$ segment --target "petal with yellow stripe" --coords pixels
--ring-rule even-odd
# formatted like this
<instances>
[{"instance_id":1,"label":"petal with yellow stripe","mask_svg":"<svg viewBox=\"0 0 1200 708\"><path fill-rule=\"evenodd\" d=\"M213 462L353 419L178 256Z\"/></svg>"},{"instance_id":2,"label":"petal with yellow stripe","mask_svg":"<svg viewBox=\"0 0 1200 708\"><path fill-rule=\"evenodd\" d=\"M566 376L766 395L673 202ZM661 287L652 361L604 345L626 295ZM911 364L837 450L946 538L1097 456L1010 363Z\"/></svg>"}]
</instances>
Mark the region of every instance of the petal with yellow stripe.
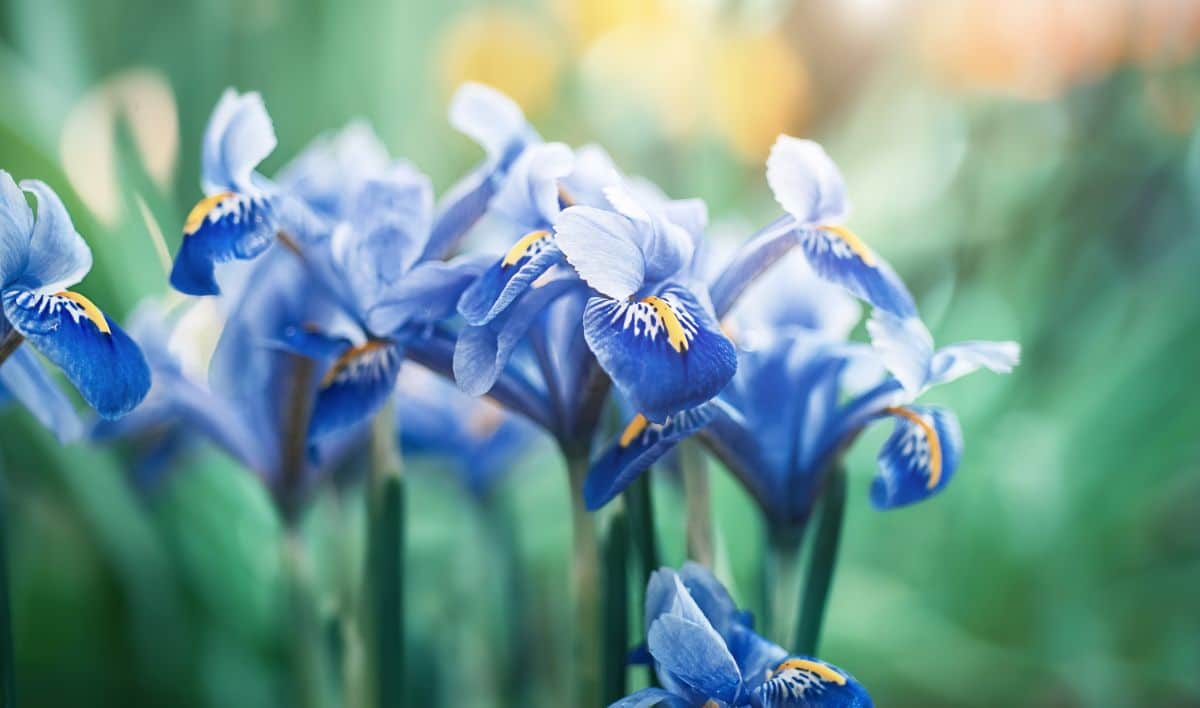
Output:
<instances>
[{"instance_id":1,"label":"petal with yellow stripe","mask_svg":"<svg viewBox=\"0 0 1200 708\"><path fill-rule=\"evenodd\" d=\"M895 419L895 428L878 455L879 471L872 483L870 493L872 502L877 508L888 509L915 503L941 491L950 481L959 463L963 443L959 423L953 413L944 408L923 406L890 407L883 412Z\"/></svg>"}]
</instances>

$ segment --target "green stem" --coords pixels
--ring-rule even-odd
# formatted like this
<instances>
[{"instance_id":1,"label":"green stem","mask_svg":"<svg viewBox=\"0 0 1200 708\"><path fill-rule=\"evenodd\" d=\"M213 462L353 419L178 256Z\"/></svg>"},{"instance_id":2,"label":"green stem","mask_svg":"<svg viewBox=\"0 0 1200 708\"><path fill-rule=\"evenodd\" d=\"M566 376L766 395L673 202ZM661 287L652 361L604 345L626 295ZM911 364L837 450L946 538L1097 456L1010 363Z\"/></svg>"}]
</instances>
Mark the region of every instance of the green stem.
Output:
<instances>
[{"instance_id":1,"label":"green stem","mask_svg":"<svg viewBox=\"0 0 1200 708\"><path fill-rule=\"evenodd\" d=\"M618 512L612 519L604 545L604 623L603 628L604 660L604 702L609 705L627 695L627 672L629 644L628 614L629 610L628 575L629 524L625 512Z\"/></svg>"},{"instance_id":2,"label":"green stem","mask_svg":"<svg viewBox=\"0 0 1200 708\"><path fill-rule=\"evenodd\" d=\"M292 630L291 647L294 674L297 680L295 703L304 708L323 708L329 704L329 692L330 680L324 650L325 643L315 599L315 595L309 562L303 542L294 527L289 527L284 534L281 551L286 583L289 626Z\"/></svg>"},{"instance_id":3,"label":"green stem","mask_svg":"<svg viewBox=\"0 0 1200 708\"><path fill-rule=\"evenodd\" d=\"M679 447L684 480L686 511L686 536L687 554L689 558L709 568L713 568L714 556L714 536L711 505L711 495L706 463L703 452L695 442L689 440L682 443Z\"/></svg>"},{"instance_id":4,"label":"green stem","mask_svg":"<svg viewBox=\"0 0 1200 708\"><path fill-rule=\"evenodd\" d=\"M0 697L2 708L14 708L16 704L16 680L14 666L14 650L12 636L11 598L9 589L7 544L8 540L8 529L7 498L2 482L0 482Z\"/></svg>"},{"instance_id":5,"label":"green stem","mask_svg":"<svg viewBox=\"0 0 1200 708\"><path fill-rule=\"evenodd\" d=\"M573 638L573 651L575 662L576 695L571 703L582 708L590 708L601 705L600 662L600 601L599 597L600 567L594 516L585 509L582 492L582 486L588 470L588 457L586 453L565 454L570 482L572 523L571 585L573 594L575 615Z\"/></svg>"},{"instance_id":6,"label":"green stem","mask_svg":"<svg viewBox=\"0 0 1200 708\"><path fill-rule=\"evenodd\" d=\"M767 546L764 561L763 579L766 598L763 621L769 638L779 645L790 648L790 633L796 614L795 600L799 583L799 559L803 536L801 532L793 528L772 524L768 528Z\"/></svg>"},{"instance_id":7,"label":"green stem","mask_svg":"<svg viewBox=\"0 0 1200 708\"><path fill-rule=\"evenodd\" d=\"M369 498L368 584L371 601L371 617L366 634L373 638L373 659L370 663L376 680L377 705L383 708L396 708L404 704L405 669L404 654L404 590L403 579L405 525L404 490L401 459L398 453L392 406L386 405L374 419L372 431L372 473Z\"/></svg>"},{"instance_id":8,"label":"green stem","mask_svg":"<svg viewBox=\"0 0 1200 708\"><path fill-rule=\"evenodd\" d=\"M504 610L501 627L503 640L498 641L497 655L507 657L507 664L502 667L501 683L504 705L524 705L528 703L527 690L532 662L529 655L534 644L530 637L525 580L525 570L522 566L518 535L508 500L498 491L475 505L485 524L489 539L493 543L502 575L500 583L504 591L502 606Z\"/></svg>"},{"instance_id":9,"label":"green stem","mask_svg":"<svg viewBox=\"0 0 1200 708\"><path fill-rule=\"evenodd\" d=\"M824 616L837 559L844 514L846 494L846 477L844 468L838 463L830 471L821 503L820 516L809 559L800 614L793 646L795 651L812 656L817 654Z\"/></svg>"},{"instance_id":10,"label":"green stem","mask_svg":"<svg viewBox=\"0 0 1200 708\"><path fill-rule=\"evenodd\" d=\"M629 513L630 529L637 551L641 571L637 581L637 586L644 587L653 571L660 567L661 563L656 535L651 473L647 470L631 483L624 493L626 507Z\"/></svg>"}]
</instances>

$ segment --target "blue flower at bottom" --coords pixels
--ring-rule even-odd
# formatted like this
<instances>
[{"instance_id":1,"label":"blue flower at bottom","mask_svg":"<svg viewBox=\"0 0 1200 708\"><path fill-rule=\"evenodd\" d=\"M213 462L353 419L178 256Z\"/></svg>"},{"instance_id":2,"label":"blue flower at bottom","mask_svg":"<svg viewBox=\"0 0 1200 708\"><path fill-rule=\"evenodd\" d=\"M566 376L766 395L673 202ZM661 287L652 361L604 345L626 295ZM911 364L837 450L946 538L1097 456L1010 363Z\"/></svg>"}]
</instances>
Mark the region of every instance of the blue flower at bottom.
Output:
<instances>
[{"instance_id":1,"label":"blue flower at bottom","mask_svg":"<svg viewBox=\"0 0 1200 708\"><path fill-rule=\"evenodd\" d=\"M655 706L691 708L718 708L742 706L761 708L869 708L873 703L865 688L846 672L817 658L792 655L754 632L750 614L738 609L726 590L705 567L687 562L678 573L666 567L653 573L646 589L646 615L647 637L646 648L663 688L646 688L612 704L612 708L637 708Z\"/></svg>"}]
</instances>

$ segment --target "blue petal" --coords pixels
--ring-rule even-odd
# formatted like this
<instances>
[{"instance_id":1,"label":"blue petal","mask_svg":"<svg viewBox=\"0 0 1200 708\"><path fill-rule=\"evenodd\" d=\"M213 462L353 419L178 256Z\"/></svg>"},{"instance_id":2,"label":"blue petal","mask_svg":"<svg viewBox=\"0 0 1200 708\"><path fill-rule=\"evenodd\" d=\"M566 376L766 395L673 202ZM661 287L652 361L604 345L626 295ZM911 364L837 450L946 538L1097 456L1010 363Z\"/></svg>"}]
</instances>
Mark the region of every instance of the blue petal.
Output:
<instances>
[{"instance_id":1,"label":"blue petal","mask_svg":"<svg viewBox=\"0 0 1200 708\"><path fill-rule=\"evenodd\" d=\"M484 163L469 173L451 187L443 196L438 203L429 239L421 259L429 260L445 258L452 253L461 239L479 220L485 213L488 205L496 190L496 182L493 178L493 167Z\"/></svg>"},{"instance_id":2,"label":"blue petal","mask_svg":"<svg viewBox=\"0 0 1200 708\"><path fill-rule=\"evenodd\" d=\"M523 151L513 164L504 179L503 183L489 205L490 210L511 223L528 228L542 228L553 223L560 210L559 181L571 172L574 156L568 147L561 143L548 143L533 146Z\"/></svg>"},{"instance_id":3,"label":"blue petal","mask_svg":"<svg viewBox=\"0 0 1200 708\"><path fill-rule=\"evenodd\" d=\"M823 278L846 288L849 292L876 307L903 318L916 316L916 308L911 295L902 281L889 264L855 238L854 246L841 234L849 232L835 231L817 227L800 227L797 232L798 241L814 271Z\"/></svg>"},{"instance_id":4,"label":"blue petal","mask_svg":"<svg viewBox=\"0 0 1200 708\"><path fill-rule=\"evenodd\" d=\"M454 353L454 377L460 388L471 395L482 395L488 392L500 376L518 344L522 342L535 320L550 303L580 285L577 280L559 279L529 291L517 304L509 308L500 316L483 326L466 326L460 334Z\"/></svg>"},{"instance_id":5,"label":"blue petal","mask_svg":"<svg viewBox=\"0 0 1200 708\"><path fill-rule=\"evenodd\" d=\"M252 176L254 168L273 151L277 143L271 119L267 113L260 94L255 92L239 95L234 89L226 89L210 117L204 136L202 151L202 180L205 192L211 194L227 190L240 192L252 190L254 186Z\"/></svg>"},{"instance_id":6,"label":"blue petal","mask_svg":"<svg viewBox=\"0 0 1200 708\"><path fill-rule=\"evenodd\" d=\"M794 221L790 216L784 216L767 226L741 246L710 287L710 291L716 315L721 319L732 309L737 300L746 289L796 245Z\"/></svg>"},{"instance_id":7,"label":"blue petal","mask_svg":"<svg viewBox=\"0 0 1200 708\"><path fill-rule=\"evenodd\" d=\"M896 418L895 429L878 454L879 472L872 482L870 495L873 505L880 509L889 509L920 501L941 491L951 480L959 464L963 442L959 423L951 411L937 407L912 406L904 408L891 408L886 411Z\"/></svg>"},{"instance_id":8,"label":"blue petal","mask_svg":"<svg viewBox=\"0 0 1200 708\"><path fill-rule=\"evenodd\" d=\"M286 350L325 364L329 363L354 345L348 338L339 336L331 336L312 328L289 326L284 330L283 335L278 343Z\"/></svg>"},{"instance_id":9,"label":"blue petal","mask_svg":"<svg viewBox=\"0 0 1200 708\"><path fill-rule=\"evenodd\" d=\"M113 418L129 412L145 397L150 385L150 372L140 349L124 332L83 297L73 293L51 295L12 287L3 294L4 313L13 325L37 349L60 368L85 399L102 417Z\"/></svg>"},{"instance_id":10,"label":"blue petal","mask_svg":"<svg viewBox=\"0 0 1200 708\"><path fill-rule=\"evenodd\" d=\"M78 438L83 432L83 425L70 401L45 370L42 364L29 348L22 346L12 353L0 368L0 383L6 391L23 404L43 426L55 433L60 442L69 442Z\"/></svg>"},{"instance_id":11,"label":"blue petal","mask_svg":"<svg viewBox=\"0 0 1200 708\"><path fill-rule=\"evenodd\" d=\"M361 422L381 408L393 391L402 360L402 352L395 344L382 340L371 340L361 345L345 350L325 372L319 385L308 435L314 439Z\"/></svg>"},{"instance_id":12,"label":"blue petal","mask_svg":"<svg viewBox=\"0 0 1200 708\"><path fill-rule=\"evenodd\" d=\"M802 225L837 222L843 221L850 210L843 179L836 165L820 145L812 141L781 135L773 146L767 161L767 181L778 203Z\"/></svg>"},{"instance_id":13,"label":"blue petal","mask_svg":"<svg viewBox=\"0 0 1200 708\"><path fill-rule=\"evenodd\" d=\"M677 588L670 611L661 615L652 622L647 633L647 644L660 672L685 685L698 696L733 702L739 695L742 678L736 663L722 639L682 587L679 578L674 578Z\"/></svg>"},{"instance_id":14,"label":"blue petal","mask_svg":"<svg viewBox=\"0 0 1200 708\"><path fill-rule=\"evenodd\" d=\"M911 396L916 396L930 384L930 373L934 352L934 344L931 334L920 319L916 317L903 318L882 310L875 310L867 324L867 329L874 347L886 367Z\"/></svg>"},{"instance_id":15,"label":"blue petal","mask_svg":"<svg viewBox=\"0 0 1200 708\"><path fill-rule=\"evenodd\" d=\"M256 257L269 247L275 239L277 226L273 206L266 197L259 195L225 193L204 199L193 209L185 226L184 237L174 263L170 278L171 285L181 292L193 295L216 295L221 291L214 277L214 264L235 259L250 259Z\"/></svg>"},{"instance_id":16,"label":"blue petal","mask_svg":"<svg viewBox=\"0 0 1200 708\"><path fill-rule=\"evenodd\" d=\"M643 416L637 416L618 441L613 443L593 462L583 487L583 494L588 511L597 510L617 496L638 476L682 440L706 424L712 417L712 404L705 404L696 408L682 411L670 417L665 424L648 423Z\"/></svg>"},{"instance_id":17,"label":"blue petal","mask_svg":"<svg viewBox=\"0 0 1200 708\"><path fill-rule=\"evenodd\" d=\"M14 282L24 272L34 223L33 215L23 191L18 186L7 171L0 170L0 287L4 287Z\"/></svg>"},{"instance_id":18,"label":"blue petal","mask_svg":"<svg viewBox=\"0 0 1200 708\"><path fill-rule=\"evenodd\" d=\"M67 288L79 282L92 266L92 254L82 237L75 231L68 213L58 196L45 184L36 180L23 180L21 188L32 193L37 197L37 214L29 245L26 267L18 282L25 287L55 291Z\"/></svg>"},{"instance_id":19,"label":"blue petal","mask_svg":"<svg viewBox=\"0 0 1200 708\"><path fill-rule=\"evenodd\" d=\"M1014 341L997 342L989 341L967 341L943 347L935 353L930 364L930 385L949 382L975 371L982 367L997 373L1010 373L1019 362L1020 356L1020 346Z\"/></svg>"},{"instance_id":20,"label":"blue petal","mask_svg":"<svg viewBox=\"0 0 1200 708\"><path fill-rule=\"evenodd\" d=\"M349 212L350 192L365 180L385 174L391 161L387 149L368 122L355 119L336 132L321 135L312 141L277 174L276 181L283 190L302 201L315 212L328 219L339 219Z\"/></svg>"},{"instance_id":21,"label":"blue petal","mask_svg":"<svg viewBox=\"0 0 1200 708\"><path fill-rule=\"evenodd\" d=\"M673 283L662 289L658 295L635 302L602 298L589 299L584 316L584 329L588 344L602 367L635 410L655 422L662 422L673 413L700 405L720 392L733 376L737 365L734 347L719 329L708 307L694 293Z\"/></svg>"},{"instance_id":22,"label":"blue petal","mask_svg":"<svg viewBox=\"0 0 1200 708\"><path fill-rule=\"evenodd\" d=\"M465 83L456 92L451 101L448 120L455 129L469 136L483 148L492 162L502 161L513 152L513 147L539 141L537 135L528 124L519 106L504 94L486 85L475 83Z\"/></svg>"},{"instance_id":23,"label":"blue petal","mask_svg":"<svg viewBox=\"0 0 1200 708\"><path fill-rule=\"evenodd\" d=\"M389 336L407 324L436 322L453 316L456 303L467 288L476 281L484 267L484 259L478 256L464 256L451 262L431 261L420 263L397 284L391 287L365 314L366 326L378 336Z\"/></svg>"},{"instance_id":24,"label":"blue petal","mask_svg":"<svg viewBox=\"0 0 1200 708\"><path fill-rule=\"evenodd\" d=\"M663 706L667 708L688 708L692 704L686 700L660 688L644 688L631 695L610 704L609 708L650 708L656 706Z\"/></svg>"},{"instance_id":25,"label":"blue petal","mask_svg":"<svg viewBox=\"0 0 1200 708\"><path fill-rule=\"evenodd\" d=\"M549 232L540 232L543 236L535 241L524 243L524 239L515 248L524 248L524 254L514 260L509 256L495 262L474 282L465 290L458 302L458 310L470 325L486 325L532 287L533 282L553 266L562 260L562 254Z\"/></svg>"},{"instance_id":26,"label":"blue petal","mask_svg":"<svg viewBox=\"0 0 1200 708\"><path fill-rule=\"evenodd\" d=\"M645 280L645 263L641 246L642 236L638 226L627 217L607 210L584 206L576 206L564 210L555 224L556 242L580 277L598 292L616 299L628 298L641 288Z\"/></svg>"},{"instance_id":27,"label":"blue petal","mask_svg":"<svg viewBox=\"0 0 1200 708\"><path fill-rule=\"evenodd\" d=\"M758 686L750 696L750 704L758 708L871 708L873 703L865 688L851 675L837 667L812 657L798 656L782 661L770 679Z\"/></svg>"}]
</instances>

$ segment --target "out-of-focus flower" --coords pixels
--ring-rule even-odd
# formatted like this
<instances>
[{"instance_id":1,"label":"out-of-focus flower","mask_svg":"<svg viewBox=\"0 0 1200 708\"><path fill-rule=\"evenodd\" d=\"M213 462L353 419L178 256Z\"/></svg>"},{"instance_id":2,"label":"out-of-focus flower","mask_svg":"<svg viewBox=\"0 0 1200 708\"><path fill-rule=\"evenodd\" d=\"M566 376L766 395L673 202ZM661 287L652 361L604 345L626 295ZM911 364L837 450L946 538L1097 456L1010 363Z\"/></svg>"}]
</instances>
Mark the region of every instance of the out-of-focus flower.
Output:
<instances>
[{"instance_id":1,"label":"out-of-focus flower","mask_svg":"<svg viewBox=\"0 0 1200 708\"><path fill-rule=\"evenodd\" d=\"M629 25L660 25L671 19L674 9L670 0L550 0L554 12L565 25L568 33L573 39L572 47L585 47L610 32Z\"/></svg>"},{"instance_id":2,"label":"out-of-focus flower","mask_svg":"<svg viewBox=\"0 0 1200 708\"><path fill-rule=\"evenodd\" d=\"M545 109L553 96L561 63L560 54L553 41L553 33L545 24L529 13L508 8L479 8L468 11L456 18L442 39L439 57L444 86L455 88L466 82L480 82L494 87L511 96L528 111L536 113Z\"/></svg>"},{"instance_id":3,"label":"out-of-focus flower","mask_svg":"<svg viewBox=\"0 0 1200 708\"><path fill-rule=\"evenodd\" d=\"M168 188L176 166L178 154L178 123L175 100L169 84L160 72L145 68L135 68L118 73L87 92L70 111L65 119L60 139L60 159L68 179L87 207L106 224L113 225L120 219L122 206L116 151L117 123L122 120L127 126L138 156L149 175L162 190Z\"/></svg>"},{"instance_id":4,"label":"out-of-focus flower","mask_svg":"<svg viewBox=\"0 0 1200 708\"><path fill-rule=\"evenodd\" d=\"M118 418L136 407L150 388L150 373L142 353L130 337L84 296L66 289L80 281L92 266L92 253L77 231L59 197L43 182L27 179L18 186L7 172L0 170L0 297L3 303L3 315L0 319L0 341L19 343L23 338L61 370L89 404L104 418ZM60 436L78 433L70 415L60 409L64 402L60 396L47 395L44 376L32 381L20 381L32 362L26 357L0 369L0 381L45 423L64 422L71 430L59 430ZM25 191L35 195L38 206L36 216L26 200Z\"/></svg>"},{"instance_id":5,"label":"out-of-focus flower","mask_svg":"<svg viewBox=\"0 0 1200 708\"><path fill-rule=\"evenodd\" d=\"M647 586L645 600L646 645L640 656L652 662L663 688L646 688L613 704L611 708L638 708L658 705L682 708L703 708L707 706L737 706L811 708L870 708L873 704L865 688L847 672L814 657L794 656L755 633L749 613L738 609L730 595L708 570L694 563L686 563L678 573L666 567L653 572Z\"/></svg>"},{"instance_id":6,"label":"out-of-focus flower","mask_svg":"<svg viewBox=\"0 0 1200 708\"><path fill-rule=\"evenodd\" d=\"M797 131L804 125L809 107L810 83L806 68L794 49L787 45L779 34L773 31L761 32L737 31L720 37L715 48L712 71L712 110L717 130L742 157L748 160L760 159L766 155L776 137L781 133Z\"/></svg>"}]
</instances>

